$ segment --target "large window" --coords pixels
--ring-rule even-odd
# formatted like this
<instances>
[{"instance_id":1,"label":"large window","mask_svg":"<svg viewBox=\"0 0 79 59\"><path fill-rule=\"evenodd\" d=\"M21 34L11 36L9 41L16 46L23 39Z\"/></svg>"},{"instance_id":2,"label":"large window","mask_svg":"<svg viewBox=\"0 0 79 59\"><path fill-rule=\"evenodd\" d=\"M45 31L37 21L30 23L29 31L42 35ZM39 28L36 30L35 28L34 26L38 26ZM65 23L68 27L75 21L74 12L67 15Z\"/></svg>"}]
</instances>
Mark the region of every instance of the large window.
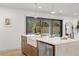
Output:
<instances>
[{"instance_id":1,"label":"large window","mask_svg":"<svg viewBox=\"0 0 79 59\"><path fill-rule=\"evenodd\" d=\"M52 34L54 34L56 36L60 36L61 32L61 23L62 22L58 21L54 20L56 21L52 21Z\"/></svg>"},{"instance_id":2,"label":"large window","mask_svg":"<svg viewBox=\"0 0 79 59\"><path fill-rule=\"evenodd\" d=\"M62 20L51 19L43 18L38 18L30 17L26 17L26 34L46 34L58 36L62 36Z\"/></svg>"}]
</instances>

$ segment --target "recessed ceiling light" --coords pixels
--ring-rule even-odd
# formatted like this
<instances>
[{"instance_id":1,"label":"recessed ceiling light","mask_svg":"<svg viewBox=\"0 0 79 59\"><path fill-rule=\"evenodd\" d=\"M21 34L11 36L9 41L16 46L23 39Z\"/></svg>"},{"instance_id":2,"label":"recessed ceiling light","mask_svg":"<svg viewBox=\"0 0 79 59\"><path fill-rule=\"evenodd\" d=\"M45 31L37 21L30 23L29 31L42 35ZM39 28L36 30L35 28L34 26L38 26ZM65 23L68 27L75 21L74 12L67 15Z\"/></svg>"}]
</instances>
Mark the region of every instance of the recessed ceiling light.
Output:
<instances>
[{"instance_id":1,"label":"recessed ceiling light","mask_svg":"<svg viewBox=\"0 0 79 59\"><path fill-rule=\"evenodd\" d=\"M49 13L53 14L57 13L53 11Z\"/></svg>"},{"instance_id":2,"label":"recessed ceiling light","mask_svg":"<svg viewBox=\"0 0 79 59\"><path fill-rule=\"evenodd\" d=\"M42 6L38 6L38 8L42 8Z\"/></svg>"}]
</instances>

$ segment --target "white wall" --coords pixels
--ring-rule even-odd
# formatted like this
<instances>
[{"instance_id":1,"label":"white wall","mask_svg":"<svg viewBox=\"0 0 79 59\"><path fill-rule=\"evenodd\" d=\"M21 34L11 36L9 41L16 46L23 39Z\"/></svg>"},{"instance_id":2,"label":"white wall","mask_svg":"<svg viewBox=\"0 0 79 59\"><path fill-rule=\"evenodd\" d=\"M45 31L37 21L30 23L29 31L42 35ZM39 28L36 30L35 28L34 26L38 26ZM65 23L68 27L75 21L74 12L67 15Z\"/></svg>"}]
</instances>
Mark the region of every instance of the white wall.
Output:
<instances>
[{"instance_id":1,"label":"white wall","mask_svg":"<svg viewBox=\"0 0 79 59\"><path fill-rule=\"evenodd\" d=\"M4 7L0 7L0 49L1 51L4 50L16 49L21 47L21 42L20 38L22 34L25 34L25 27L26 23L25 25L26 16L34 16L37 14L35 12L22 10L11 8ZM41 17L50 18L60 19L63 20L63 35L65 31L64 28L65 22L72 21L73 24L76 25L76 20L78 19L71 17L57 16L55 16L43 13L38 13L37 15ZM10 17L11 22L11 26L10 27L6 27L4 24L4 19L8 17L9 19Z\"/></svg>"},{"instance_id":2,"label":"white wall","mask_svg":"<svg viewBox=\"0 0 79 59\"><path fill-rule=\"evenodd\" d=\"M17 10L18 9L14 10L16 9L12 9L0 7L0 50L6 50L11 49L15 49L20 47L20 35L24 33L24 23L25 17L23 11ZM12 23L10 27L6 27L4 24L4 19L7 17L11 19L11 23Z\"/></svg>"}]
</instances>

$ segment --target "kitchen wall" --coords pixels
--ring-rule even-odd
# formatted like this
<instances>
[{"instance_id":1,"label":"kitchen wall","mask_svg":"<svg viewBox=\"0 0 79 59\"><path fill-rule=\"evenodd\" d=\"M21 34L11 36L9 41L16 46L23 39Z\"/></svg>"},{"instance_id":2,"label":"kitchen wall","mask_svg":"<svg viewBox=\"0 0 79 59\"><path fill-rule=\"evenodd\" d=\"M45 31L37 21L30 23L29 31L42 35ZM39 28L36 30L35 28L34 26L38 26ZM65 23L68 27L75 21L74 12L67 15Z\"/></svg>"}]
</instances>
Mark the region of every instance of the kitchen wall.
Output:
<instances>
[{"instance_id":1,"label":"kitchen wall","mask_svg":"<svg viewBox=\"0 0 79 59\"><path fill-rule=\"evenodd\" d=\"M8 8L0 7L0 50L6 50L15 49L19 48L21 44L20 43L20 38L21 34L24 34L26 32L24 31L25 27L24 29L25 25L24 27L25 23L24 25L25 19L24 12L22 11L21 10ZM9 18L11 21L11 25L9 26L5 26L4 23L5 18Z\"/></svg>"},{"instance_id":2,"label":"kitchen wall","mask_svg":"<svg viewBox=\"0 0 79 59\"><path fill-rule=\"evenodd\" d=\"M40 13L36 13L32 11L28 11L20 9L11 8L5 7L0 7L0 51L13 49L17 49L21 47L21 39L20 38L22 34L25 34L25 24L26 26L25 22L26 20L26 16L35 16L37 14L37 16L48 18L52 18L59 19L63 20L63 36L65 32L64 27L65 23L70 21L70 22L74 23L72 24L76 26L77 18L72 17L60 16L56 16L45 13ZM5 18L9 18L11 21L11 25L9 26L5 26L4 23Z\"/></svg>"}]
</instances>

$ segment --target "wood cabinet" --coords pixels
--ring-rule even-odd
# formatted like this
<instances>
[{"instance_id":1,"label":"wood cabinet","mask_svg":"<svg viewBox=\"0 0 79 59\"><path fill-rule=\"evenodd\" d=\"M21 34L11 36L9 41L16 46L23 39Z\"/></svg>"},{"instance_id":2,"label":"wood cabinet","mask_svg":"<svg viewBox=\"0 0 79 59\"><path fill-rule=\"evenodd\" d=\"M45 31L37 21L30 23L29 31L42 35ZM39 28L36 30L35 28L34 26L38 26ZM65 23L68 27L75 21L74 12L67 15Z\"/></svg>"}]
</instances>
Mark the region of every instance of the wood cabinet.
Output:
<instances>
[{"instance_id":1,"label":"wood cabinet","mask_svg":"<svg viewBox=\"0 0 79 59\"><path fill-rule=\"evenodd\" d=\"M27 54L28 56L32 56L32 51L31 53L32 50L30 45L28 43L27 46L28 50L27 48Z\"/></svg>"},{"instance_id":2,"label":"wood cabinet","mask_svg":"<svg viewBox=\"0 0 79 59\"><path fill-rule=\"evenodd\" d=\"M23 36L21 36L21 45L22 53L26 55L27 55L27 38Z\"/></svg>"},{"instance_id":3,"label":"wood cabinet","mask_svg":"<svg viewBox=\"0 0 79 59\"><path fill-rule=\"evenodd\" d=\"M28 48L27 51L27 55L32 56L37 56L37 48L34 47L28 44L26 45L28 45L27 48Z\"/></svg>"},{"instance_id":4,"label":"wood cabinet","mask_svg":"<svg viewBox=\"0 0 79 59\"><path fill-rule=\"evenodd\" d=\"M32 46L31 45L27 43L27 38L23 36L21 36L21 44L22 52L24 55L31 56L37 56L37 48Z\"/></svg>"},{"instance_id":5,"label":"wood cabinet","mask_svg":"<svg viewBox=\"0 0 79 59\"><path fill-rule=\"evenodd\" d=\"M32 51L31 49L32 55L33 56L37 56L37 48L36 48L32 46Z\"/></svg>"}]
</instances>

